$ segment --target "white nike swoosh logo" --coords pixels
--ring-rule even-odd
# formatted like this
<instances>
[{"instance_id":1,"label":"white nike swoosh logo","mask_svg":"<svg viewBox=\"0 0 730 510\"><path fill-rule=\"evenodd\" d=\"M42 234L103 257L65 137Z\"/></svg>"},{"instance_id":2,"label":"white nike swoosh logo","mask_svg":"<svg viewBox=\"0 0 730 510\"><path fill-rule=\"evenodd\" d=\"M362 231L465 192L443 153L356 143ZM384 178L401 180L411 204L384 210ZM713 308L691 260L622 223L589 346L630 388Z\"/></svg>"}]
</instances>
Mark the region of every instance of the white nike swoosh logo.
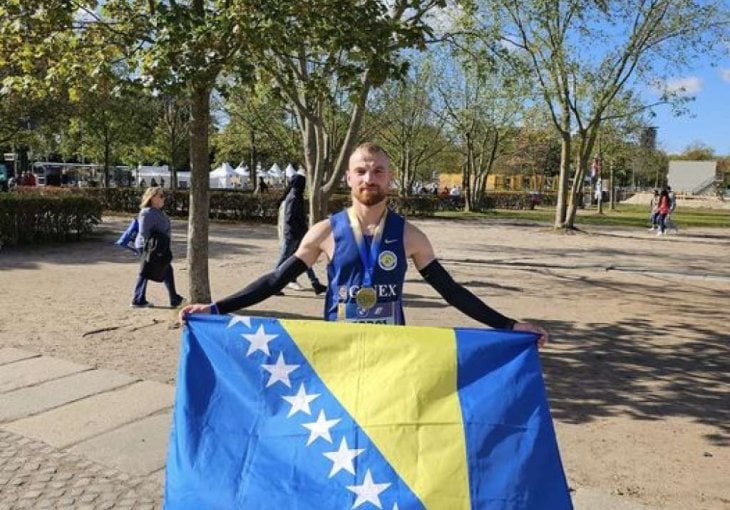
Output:
<instances>
[{"instance_id":1,"label":"white nike swoosh logo","mask_svg":"<svg viewBox=\"0 0 730 510\"><path fill-rule=\"evenodd\" d=\"M389 244L393 243L397 241L397 239L386 239L385 242L385 244Z\"/></svg>"}]
</instances>

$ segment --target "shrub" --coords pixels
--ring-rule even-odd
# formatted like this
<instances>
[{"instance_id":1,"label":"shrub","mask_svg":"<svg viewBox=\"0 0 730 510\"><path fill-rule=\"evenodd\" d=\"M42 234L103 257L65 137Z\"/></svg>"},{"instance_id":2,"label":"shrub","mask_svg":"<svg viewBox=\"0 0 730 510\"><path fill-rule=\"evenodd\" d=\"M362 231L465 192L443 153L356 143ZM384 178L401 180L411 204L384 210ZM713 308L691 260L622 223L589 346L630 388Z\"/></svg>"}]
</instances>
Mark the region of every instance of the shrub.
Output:
<instances>
[{"instance_id":1,"label":"shrub","mask_svg":"<svg viewBox=\"0 0 730 510\"><path fill-rule=\"evenodd\" d=\"M282 190L276 190L260 195L255 195L249 191L239 190L210 190L209 201L210 218L271 223L275 223ZM416 195L408 197L401 197L393 195L390 199L391 207L398 212L409 217L432 216L438 211L458 211L464 209L464 197L428 195ZM101 201L105 210L121 212L137 213L143 189L137 188L74 188L73 193L86 195ZM535 195L525 192L488 192L479 205L479 210L498 209L532 209L536 205L550 206L555 204L555 193ZM165 212L170 216L187 217L189 210L189 190L174 191L166 190ZM350 195L339 193L331 196L328 203L328 212L337 212L350 203Z\"/></svg>"},{"instance_id":2,"label":"shrub","mask_svg":"<svg viewBox=\"0 0 730 510\"><path fill-rule=\"evenodd\" d=\"M11 245L33 244L54 241L62 241L77 240L89 234L93 227L101 221L102 205L99 201L92 198L64 192L26 191L22 193L0 193L0 243Z\"/></svg>"}]
</instances>

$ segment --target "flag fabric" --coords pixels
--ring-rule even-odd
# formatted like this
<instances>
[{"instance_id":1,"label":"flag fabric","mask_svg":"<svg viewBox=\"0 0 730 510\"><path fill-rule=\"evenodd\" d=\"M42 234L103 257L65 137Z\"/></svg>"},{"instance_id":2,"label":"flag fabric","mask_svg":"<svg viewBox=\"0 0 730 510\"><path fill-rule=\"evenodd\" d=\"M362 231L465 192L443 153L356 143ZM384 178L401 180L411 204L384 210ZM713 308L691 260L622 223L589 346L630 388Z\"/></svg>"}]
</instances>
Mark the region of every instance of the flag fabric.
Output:
<instances>
[{"instance_id":1,"label":"flag fabric","mask_svg":"<svg viewBox=\"0 0 730 510\"><path fill-rule=\"evenodd\" d=\"M183 335L167 464L164 505L168 510L187 509L436 509L568 509L571 503L550 415L534 334L522 332L281 320L254 316L190 316Z\"/></svg>"},{"instance_id":2,"label":"flag fabric","mask_svg":"<svg viewBox=\"0 0 730 510\"><path fill-rule=\"evenodd\" d=\"M139 223L137 218L132 219L128 226L115 243L115 244L124 248L133 251L137 255L141 254L141 250L135 247L134 243L136 238L139 231Z\"/></svg>"}]
</instances>

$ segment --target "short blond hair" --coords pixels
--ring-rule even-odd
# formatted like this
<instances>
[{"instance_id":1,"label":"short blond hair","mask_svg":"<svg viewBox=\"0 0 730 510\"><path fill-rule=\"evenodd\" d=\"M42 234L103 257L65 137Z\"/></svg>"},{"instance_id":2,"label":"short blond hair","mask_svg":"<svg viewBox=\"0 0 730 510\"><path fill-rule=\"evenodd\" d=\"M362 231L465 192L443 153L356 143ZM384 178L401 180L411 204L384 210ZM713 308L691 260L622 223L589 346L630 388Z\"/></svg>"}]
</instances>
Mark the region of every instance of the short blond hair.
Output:
<instances>
[{"instance_id":1,"label":"short blond hair","mask_svg":"<svg viewBox=\"0 0 730 510\"><path fill-rule=\"evenodd\" d=\"M390 157L385 149L379 145L372 142L363 142L357 146L353 149L352 154L358 151L362 151L368 154L380 154L386 157L390 163Z\"/></svg>"},{"instance_id":2,"label":"short blond hair","mask_svg":"<svg viewBox=\"0 0 730 510\"><path fill-rule=\"evenodd\" d=\"M145 209L143 208L149 207L149 204L152 198L159 194L164 194L163 188L158 186L153 186L155 187L150 187L146 189L142 196L140 203L140 209Z\"/></svg>"}]
</instances>

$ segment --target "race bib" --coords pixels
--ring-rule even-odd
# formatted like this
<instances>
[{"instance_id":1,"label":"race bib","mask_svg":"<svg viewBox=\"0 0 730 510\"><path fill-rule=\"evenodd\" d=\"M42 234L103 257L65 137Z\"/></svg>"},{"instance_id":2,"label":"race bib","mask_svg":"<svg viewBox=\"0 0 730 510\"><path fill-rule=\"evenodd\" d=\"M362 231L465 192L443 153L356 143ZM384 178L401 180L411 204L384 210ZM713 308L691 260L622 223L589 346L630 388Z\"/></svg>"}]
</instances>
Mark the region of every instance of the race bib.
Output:
<instances>
[{"instance_id":1,"label":"race bib","mask_svg":"<svg viewBox=\"0 0 730 510\"><path fill-rule=\"evenodd\" d=\"M396 310L397 302L387 302L385 303L377 303L371 308L366 310L361 308L355 303L338 303L338 320L346 322L380 324L397 324L396 319Z\"/></svg>"}]
</instances>

